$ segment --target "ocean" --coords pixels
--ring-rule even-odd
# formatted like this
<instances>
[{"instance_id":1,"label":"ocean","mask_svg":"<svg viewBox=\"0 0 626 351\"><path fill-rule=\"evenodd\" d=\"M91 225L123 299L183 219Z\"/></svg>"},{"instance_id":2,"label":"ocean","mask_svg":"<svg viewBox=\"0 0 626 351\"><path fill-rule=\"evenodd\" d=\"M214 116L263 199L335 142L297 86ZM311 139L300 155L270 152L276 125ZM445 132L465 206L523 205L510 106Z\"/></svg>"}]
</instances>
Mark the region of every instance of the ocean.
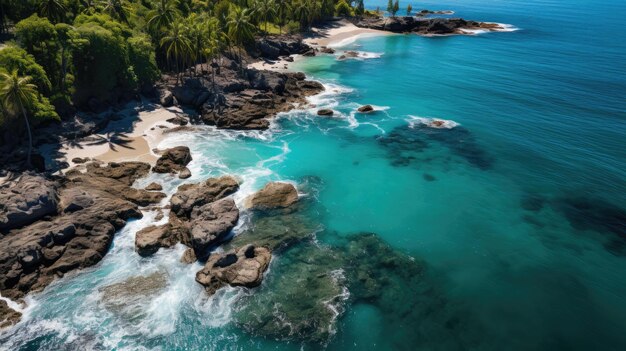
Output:
<instances>
[{"instance_id":1,"label":"ocean","mask_svg":"<svg viewBox=\"0 0 626 351\"><path fill-rule=\"evenodd\" d=\"M326 85L327 91L310 99L316 107L281 114L268 131L235 132L203 127L200 132L172 134L157 147L187 145L192 149L191 182L229 173L242 179L241 190L235 195L237 203L272 180L296 183L306 206L297 215L268 220L266 231L295 226L310 235L307 240L275 255L262 286L256 289L226 288L208 300L194 278L201 265L179 263L184 247L162 250L149 259L134 254L134 234L139 228L155 223L153 211L118 232L110 252L98 266L63 279L29 300L24 322L0 335L0 350L92 349L227 350L618 350L626 349L626 59L626 35L623 30L626 2L579 0L446 0L412 3L414 9L453 10L462 18L509 24L516 30L467 36L433 37L399 35L362 38L336 49L360 51L365 58L338 60L330 54L299 60L293 68ZM103 298L103 287L139 275L156 273L166 277L166 286L146 297L124 296L114 303ZM153 175L136 185L141 187L157 179L171 195L182 181L166 175ZM256 223L245 213L234 234L242 234ZM376 113L360 114L354 110L364 104L374 105ZM317 117L317 108L333 108L334 117ZM386 1L366 1L367 8L386 7ZM441 127L433 129L432 120L444 121Z\"/></svg>"}]
</instances>

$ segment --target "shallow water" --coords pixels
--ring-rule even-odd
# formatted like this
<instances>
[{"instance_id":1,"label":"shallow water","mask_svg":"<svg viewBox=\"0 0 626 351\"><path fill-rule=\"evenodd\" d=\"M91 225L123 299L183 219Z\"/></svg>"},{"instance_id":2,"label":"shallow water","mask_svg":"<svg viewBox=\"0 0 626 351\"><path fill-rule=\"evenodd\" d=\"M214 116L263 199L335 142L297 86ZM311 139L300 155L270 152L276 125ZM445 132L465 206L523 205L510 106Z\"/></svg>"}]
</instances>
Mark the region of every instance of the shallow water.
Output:
<instances>
[{"instance_id":1,"label":"shallow water","mask_svg":"<svg viewBox=\"0 0 626 351\"><path fill-rule=\"evenodd\" d=\"M419 3L426 8L455 10L460 17L513 24L519 31L463 37L424 38L406 35L362 39L344 48L369 53L368 59L337 61L331 55L302 60L296 68L325 83L328 91L311 100L320 107L336 109L336 118L318 118L314 109L285 114L266 132L229 132L203 128L201 133L172 135L158 147L188 144L193 153L191 182L222 174L236 174L244 181L235 199L239 202L272 179L296 182L308 206L301 213L315 223L313 240L276 256L263 286L257 290L224 289L208 300L193 277L200 266L178 263L183 247L161 251L150 259L141 258L133 252L134 232L153 221L154 213L130 224L119 233L110 252L98 266L57 283L32 299L24 322L0 336L1 349L232 349L329 349L434 350L487 349L626 349L626 340L626 192L626 65L626 37L620 28L626 5L619 1L502 1L469 0ZM310 308L280 294L291 292L280 279L296 270L301 275L330 275L329 284L315 290L336 297L310 316L330 321L324 342L295 333L264 336L248 328L245 320L258 311L289 317L289 308ZM102 288L136 275L166 274L168 286L124 308L133 313L114 312L102 301ZM381 240L365 251L351 235L362 232L375 233ZM154 174L137 186L160 179L170 194L181 181ZM458 122L452 129L427 128L428 117ZM355 108L368 102L381 111L367 115L354 114ZM350 272L366 272L371 281L355 283ZM248 222L245 215L236 233L244 232ZM283 303L270 312L264 306Z\"/></svg>"}]
</instances>

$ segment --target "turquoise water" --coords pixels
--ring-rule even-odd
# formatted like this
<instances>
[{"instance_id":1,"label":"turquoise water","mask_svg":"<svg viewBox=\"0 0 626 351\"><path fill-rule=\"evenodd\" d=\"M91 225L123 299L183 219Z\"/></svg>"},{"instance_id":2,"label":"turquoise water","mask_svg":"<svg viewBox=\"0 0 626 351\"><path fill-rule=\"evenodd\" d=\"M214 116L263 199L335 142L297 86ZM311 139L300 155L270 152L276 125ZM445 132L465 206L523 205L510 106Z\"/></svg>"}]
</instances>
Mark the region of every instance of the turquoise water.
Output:
<instances>
[{"instance_id":1,"label":"turquoise water","mask_svg":"<svg viewBox=\"0 0 626 351\"><path fill-rule=\"evenodd\" d=\"M369 53L368 59L338 61L332 56L321 56L298 62L296 68L327 84L327 92L312 99L312 104L337 110L336 118L318 118L313 109L285 114L265 133L240 133L205 129L200 133L173 135L158 146L190 145L193 155L191 182L224 173L237 174L243 181L237 203L271 179L296 182L308 205L303 214L316 224L315 244L279 254L259 291L227 288L209 300L192 278L201 265L186 266L178 262L183 247L162 251L148 260L133 254L134 232L153 221L153 213L129 225L117 235L113 249L98 267L59 282L32 300L25 322L0 337L6 348L27 350L64 348L193 350L198 349L298 350L302 349L357 350L499 350L626 349L626 99L626 36L621 29L626 3L618 1L469 1L422 2L419 7L456 10L460 17L511 24L520 30L467 37L426 38L404 35L362 39L343 48ZM390 248L367 251L340 264L349 281L353 260L358 268L369 263L368 272L383 282L379 298L362 298L353 284L330 304L339 313L328 326L328 337L322 342L312 342L303 335L262 336L245 328L247 322L238 316L253 304L289 303L273 295L288 289L282 280L307 252L319 252L311 261L332 266L330 248L337 256L348 251L352 233L371 232ZM131 277L156 271L167 273L169 286L155 297L136 304L140 312L130 316L113 313L101 305L100 287ZM451 130L426 127L429 117L457 122ZM381 111L367 115L354 114L355 107L371 103ZM156 175L139 185L155 180L166 181L170 194L180 181ZM390 270L379 256L393 257L403 263ZM248 226L245 215L237 234ZM300 275L318 273L314 268ZM290 296L295 303L304 296Z\"/></svg>"}]
</instances>

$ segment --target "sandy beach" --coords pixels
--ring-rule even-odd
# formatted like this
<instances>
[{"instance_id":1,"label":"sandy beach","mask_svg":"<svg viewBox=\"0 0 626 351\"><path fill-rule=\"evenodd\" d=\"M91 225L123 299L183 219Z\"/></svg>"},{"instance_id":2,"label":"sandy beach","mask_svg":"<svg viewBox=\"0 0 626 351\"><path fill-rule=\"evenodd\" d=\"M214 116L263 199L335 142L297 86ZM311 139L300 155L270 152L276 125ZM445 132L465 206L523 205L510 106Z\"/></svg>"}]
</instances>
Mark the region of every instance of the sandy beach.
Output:
<instances>
[{"instance_id":1,"label":"sandy beach","mask_svg":"<svg viewBox=\"0 0 626 351\"><path fill-rule=\"evenodd\" d=\"M90 136L78 143L66 142L58 152L61 156L56 160L68 162L71 168L77 165L72 160L76 158L90 158L105 162L140 161L154 164L158 157L152 150L163 138L164 131L177 126L166 120L175 117L177 113L182 113L180 109L158 107L153 110L142 110L138 107L131 107L122 113L127 116L119 121L111 122L102 132Z\"/></svg>"},{"instance_id":2,"label":"sandy beach","mask_svg":"<svg viewBox=\"0 0 626 351\"><path fill-rule=\"evenodd\" d=\"M309 45L315 48L319 48L324 46L334 48L345 46L361 38L385 35L396 35L390 32L364 28L360 28L345 19L340 21L330 22L322 26L312 28L310 33L304 36L304 42ZM281 59L275 61L263 60L248 65L249 68L253 68L261 70L289 71L293 63L303 59L303 55L292 55L293 62L291 62Z\"/></svg>"},{"instance_id":3,"label":"sandy beach","mask_svg":"<svg viewBox=\"0 0 626 351\"><path fill-rule=\"evenodd\" d=\"M66 162L72 167L78 165L71 160L78 158L90 158L104 162L139 161L153 164L159 156L151 150L156 147L162 139L164 131L177 126L166 121L182 111L176 108L165 108L159 107L152 110L142 110L136 106L130 105L127 109L121 112L127 116L119 121L112 122L100 133L90 136L78 143L66 142L55 157L56 161ZM388 32L357 27L348 21L343 20L328 23L323 26L313 28L309 34L305 36L304 42L311 46L318 48L323 46L330 47L339 47L347 45L360 38L383 35L394 35ZM294 55L292 63L285 60L269 61L260 61L251 64L247 67L263 70L288 71L293 63L305 58L301 55Z\"/></svg>"}]
</instances>

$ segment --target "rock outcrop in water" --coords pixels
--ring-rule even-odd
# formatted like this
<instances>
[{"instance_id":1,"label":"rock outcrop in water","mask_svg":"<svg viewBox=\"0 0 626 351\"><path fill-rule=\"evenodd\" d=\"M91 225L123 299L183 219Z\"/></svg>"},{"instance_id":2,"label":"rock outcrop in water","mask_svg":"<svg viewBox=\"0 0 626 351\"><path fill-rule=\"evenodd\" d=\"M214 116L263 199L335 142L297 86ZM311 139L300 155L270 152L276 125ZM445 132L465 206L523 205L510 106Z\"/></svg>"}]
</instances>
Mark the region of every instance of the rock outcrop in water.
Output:
<instances>
[{"instance_id":1,"label":"rock outcrop in water","mask_svg":"<svg viewBox=\"0 0 626 351\"><path fill-rule=\"evenodd\" d=\"M407 17L365 17L355 22L355 25L359 27L393 32L398 33L413 33L421 35L458 35L471 34L474 30L497 31L501 31L505 29L502 25L495 23L490 23L465 20L461 18L426 18L406 16Z\"/></svg>"},{"instance_id":2,"label":"rock outcrop in water","mask_svg":"<svg viewBox=\"0 0 626 351\"><path fill-rule=\"evenodd\" d=\"M289 183L279 182L272 182L265 185L264 188L249 197L246 201L247 206L251 209L257 211L262 211L266 212L273 211L283 211L287 212L293 210L294 206L298 201L298 193L296 187Z\"/></svg>"},{"instance_id":3,"label":"rock outcrop in water","mask_svg":"<svg viewBox=\"0 0 626 351\"><path fill-rule=\"evenodd\" d=\"M235 286L254 287L259 286L263 278L263 273L267 270L272 256L269 249L262 247L256 247L253 245L248 245L223 253L213 253L201 271L197 272L196 277L196 281L205 287L205 290L211 295L215 293L218 289L226 285Z\"/></svg>"},{"instance_id":4,"label":"rock outcrop in water","mask_svg":"<svg viewBox=\"0 0 626 351\"><path fill-rule=\"evenodd\" d=\"M164 151L161 156L157 161L155 165L152 169L154 173L173 173L182 172L188 169L186 167L192 159L190 151L188 147L184 146L176 146L178 147L171 148Z\"/></svg>"},{"instance_id":5,"label":"rock outcrop in water","mask_svg":"<svg viewBox=\"0 0 626 351\"><path fill-rule=\"evenodd\" d=\"M170 247L180 242L194 249L196 257L205 257L208 249L221 241L235 226L239 218L239 211L232 198L228 197L239 189L238 181L229 175L218 178L211 178L201 183L181 185L171 199L170 204L171 211L168 224L145 228L136 234L135 248L138 253L143 256L150 256L162 247Z\"/></svg>"},{"instance_id":6,"label":"rock outcrop in water","mask_svg":"<svg viewBox=\"0 0 626 351\"><path fill-rule=\"evenodd\" d=\"M121 316L130 321L136 320L146 313L145 308L157 294L164 290L167 286L168 280L167 274L163 272L155 272L146 276L141 276L131 277L123 281L102 287L99 290L102 295L101 301L108 310Z\"/></svg>"},{"instance_id":7,"label":"rock outcrop in water","mask_svg":"<svg viewBox=\"0 0 626 351\"><path fill-rule=\"evenodd\" d=\"M137 179L148 174L150 168L148 164L136 162L113 163L106 167L95 164L88 164L84 174L78 171L68 172L65 178L56 179L48 178L42 183L51 182L55 184L46 189L55 189L52 195L58 202L55 211L42 218L37 214L29 222L35 222L25 226L13 229L0 238L0 284L2 296L17 299L24 297L26 293L35 290L41 290L57 278L73 270L88 267L100 261L107 251L117 230L124 226L128 219L141 217L140 206L159 202L166 194L131 188L132 183ZM8 188L12 192L22 184L28 188L30 183L17 181L9 186L0 190L5 195Z\"/></svg>"}]
</instances>

